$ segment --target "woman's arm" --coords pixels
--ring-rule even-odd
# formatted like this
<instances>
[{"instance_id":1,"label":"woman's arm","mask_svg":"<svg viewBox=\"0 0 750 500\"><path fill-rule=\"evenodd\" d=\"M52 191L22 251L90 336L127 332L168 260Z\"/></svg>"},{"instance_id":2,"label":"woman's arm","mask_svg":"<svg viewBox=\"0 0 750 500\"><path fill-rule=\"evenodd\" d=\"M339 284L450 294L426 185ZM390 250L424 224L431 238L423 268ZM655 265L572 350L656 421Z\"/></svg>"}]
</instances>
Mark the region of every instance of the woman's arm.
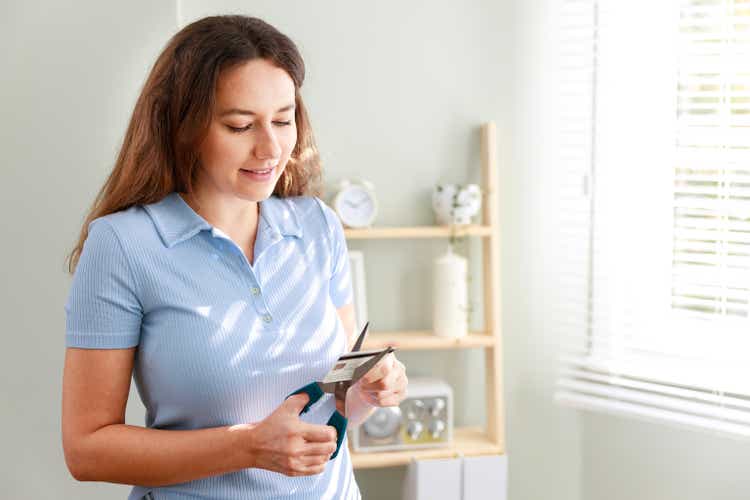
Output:
<instances>
[{"instance_id":1,"label":"woman's arm","mask_svg":"<svg viewBox=\"0 0 750 500\"><path fill-rule=\"evenodd\" d=\"M350 303L337 309L338 314L347 336L347 352L350 351L356 341L356 337L357 333L355 332L356 328L354 304Z\"/></svg>"},{"instance_id":2,"label":"woman's arm","mask_svg":"<svg viewBox=\"0 0 750 500\"><path fill-rule=\"evenodd\" d=\"M328 426L308 424L299 420L298 416L308 399L304 394L289 398L270 416L258 423L186 431L150 429L123 424L134 359L135 348L102 350L67 348L63 378L62 435L66 462L72 475L81 481L102 481L135 485L160 486L193 480L250 467L260 467L290 475L309 475L321 472L336 447L334 430Z\"/></svg>"}]
</instances>

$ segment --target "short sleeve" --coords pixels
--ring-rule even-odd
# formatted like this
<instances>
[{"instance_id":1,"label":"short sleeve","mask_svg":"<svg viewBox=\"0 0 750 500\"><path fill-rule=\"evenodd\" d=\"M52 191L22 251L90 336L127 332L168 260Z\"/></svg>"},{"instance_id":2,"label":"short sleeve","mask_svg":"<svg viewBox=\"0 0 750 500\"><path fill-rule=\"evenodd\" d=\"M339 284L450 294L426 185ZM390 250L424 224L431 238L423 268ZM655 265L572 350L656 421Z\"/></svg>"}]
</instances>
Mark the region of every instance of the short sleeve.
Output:
<instances>
[{"instance_id":1,"label":"short sleeve","mask_svg":"<svg viewBox=\"0 0 750 500\"><path fill-rule=\"evenodd\" d=\"M109 222L104 219L95 219L91 224L73 278L65 308L66 314L66 346L84 348L126 348L136 346L139 342L142 317L142 308L136 292L133 274L116 232Z\"/></svg>"},{"instance_id":2,"label":"short sleeve","mask_svg":"<svg viewBox=\"0 0 750 500\"><path fill-rule=\"evenodd\" d=\"M327 205L321 201L320 203L324 212L329 233L329 238L331 242L331 267L332 269L329 286L329 292L333 303L338 308L353 302L352 284L350 270L350 266L348 250L342 224L339 218L333 210Z\"/></svg>"}]
</instances>

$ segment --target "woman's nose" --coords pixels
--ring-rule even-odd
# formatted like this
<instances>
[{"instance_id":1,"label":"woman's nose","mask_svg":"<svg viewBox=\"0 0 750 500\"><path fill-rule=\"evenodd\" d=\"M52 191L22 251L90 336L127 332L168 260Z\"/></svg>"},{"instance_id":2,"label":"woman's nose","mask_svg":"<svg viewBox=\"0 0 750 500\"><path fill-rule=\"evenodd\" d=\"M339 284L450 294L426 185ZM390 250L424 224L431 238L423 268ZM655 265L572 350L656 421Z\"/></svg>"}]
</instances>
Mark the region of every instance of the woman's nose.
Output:
<instances>
[{"instance_id":1,"label":"woman's nose","mask_svg":"<svg viewBox=\"0 0 750 500\"><path fill-rule=\"evenodd\" d=\"M262 127L257 136L257 141L255 147L255 156L260 159L277 158L281 155L281 148L277 139L273 131L265 127Z\"/></svg>"}]
</instances>

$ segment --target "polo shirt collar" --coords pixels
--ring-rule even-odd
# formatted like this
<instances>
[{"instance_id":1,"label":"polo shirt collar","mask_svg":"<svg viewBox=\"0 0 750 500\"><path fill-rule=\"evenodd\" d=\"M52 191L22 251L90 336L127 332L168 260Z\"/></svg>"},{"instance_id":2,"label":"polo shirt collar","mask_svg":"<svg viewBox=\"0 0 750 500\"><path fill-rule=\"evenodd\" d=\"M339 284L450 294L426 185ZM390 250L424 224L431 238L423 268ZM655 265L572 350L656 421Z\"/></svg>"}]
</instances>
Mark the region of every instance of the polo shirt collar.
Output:
<instances>
[{"instance_id":1,"label":"polo shirt collar","mask_svg":"<svg viewBox=\"0 0 750 500\"><path fill-rule=\"evenodd\" d=\"M221 231L210 224L187 204L177 192L172 192L160 201L152 204L144 205L144 209L149 213L162 240L167 247L171 247L194 236L203 230L211 230L213 235ZM260 208L259 235L264 242L270 244L286 236L302 237L302 229L295 204L285 199L272 196L259 202Z\"/></svg>"}]
</instances>

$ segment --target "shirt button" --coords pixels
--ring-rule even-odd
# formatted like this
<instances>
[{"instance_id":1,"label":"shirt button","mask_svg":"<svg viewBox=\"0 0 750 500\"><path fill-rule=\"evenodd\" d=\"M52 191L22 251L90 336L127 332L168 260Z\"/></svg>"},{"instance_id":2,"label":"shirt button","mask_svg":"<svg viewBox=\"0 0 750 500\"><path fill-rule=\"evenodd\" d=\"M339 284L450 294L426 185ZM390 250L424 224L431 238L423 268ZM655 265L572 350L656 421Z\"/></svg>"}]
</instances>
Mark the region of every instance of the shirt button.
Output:
<instances>
[{"instance_id":1,"label":"shirt button","mask_svg":"<svg viewBox=\"0 0 750 500\"><path fill-rule=\"evenodd\" d=\"M251 289L251 293L256 296L259 295L260 292L260 288L256 287L252 287Z\"/></svg>"},{"instance_id":2,"label":"shirt button","mask_svg":"<svg viewBox=\"0 0 750 500\"><path fill-rule=\"evenodd\" d=\"M263 321L267 323L270 323L272 320L272 318L270 314L265 314L263 317Z\"/></svg>"}]
</instances>

